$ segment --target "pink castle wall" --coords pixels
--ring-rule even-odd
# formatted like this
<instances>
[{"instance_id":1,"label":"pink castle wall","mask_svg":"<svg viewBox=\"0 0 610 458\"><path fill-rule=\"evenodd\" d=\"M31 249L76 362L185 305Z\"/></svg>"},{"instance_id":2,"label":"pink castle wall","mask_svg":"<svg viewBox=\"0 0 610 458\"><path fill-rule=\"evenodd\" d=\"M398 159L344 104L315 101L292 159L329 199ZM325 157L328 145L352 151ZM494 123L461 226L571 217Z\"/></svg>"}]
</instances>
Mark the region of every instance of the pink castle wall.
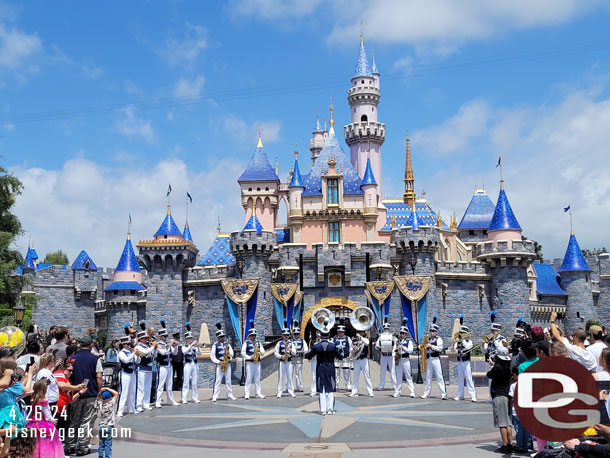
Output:
<instances>
[{"instance_id":1,"label":"pink castle wall","mask_svg":"<svg viewBox=\"0 0 610 458\"><path fill-rule=\"evenodd\" d=\"M353 242L360 243L366 240L366 226L363 220L345 220L345 233L343 234L342 241L345 242Z\"/></svg>"},{"instance_id":2,"label":"pink castle wall","mask_svg":"<svg viewBox=\"0 0 610 458\"><path fill-rule=\"evenodd\" d=\"M312 243L318 243L323 241L323 232L324 226L322 222L318 221L305 221L302 226L301 233L301 242L306 244L310 248Z\"/></svg>"},{"instance_id":3,"label":"pink castle wall","mask_svg":"<svg viewBox=\"0 0 610 458\"><path fill-rule=\"evenodd\" d=\"M509 242L507 246L512 247L512 241L515 240L521 241L521 231L517 230L500 230L496 231L488 231L488 240L494 242L494 247L497 246L497 240L506 240Z\"/></svg>"}]
</instances>

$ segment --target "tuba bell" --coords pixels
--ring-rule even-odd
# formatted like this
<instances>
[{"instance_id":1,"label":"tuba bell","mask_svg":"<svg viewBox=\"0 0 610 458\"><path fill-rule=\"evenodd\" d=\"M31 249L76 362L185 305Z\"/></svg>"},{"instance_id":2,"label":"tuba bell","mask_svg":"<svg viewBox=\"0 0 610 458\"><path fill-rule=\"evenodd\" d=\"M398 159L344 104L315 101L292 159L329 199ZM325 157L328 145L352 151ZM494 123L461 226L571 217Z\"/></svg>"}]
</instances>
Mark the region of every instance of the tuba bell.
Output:
<instances>
[{"instance_id":1,"label":"tuba bell","mask_svg":"<svg viewBox=\"0 0 610 458\"><path fill-rule=\"evenodd\" d=\"M329 334L330 330L334 325L335 321L335 314L327 308L320 308L313 311L311 318L311 322L313 326L323 334Z\"/></svg>"},{"instance_id":2,"label":"tuba bell","mask_svg":"<svg viewBox=\"0 0 610 458\"><path fill-rule=\"evenodd\" d=\"M372 310L369 307L361 306L353 310L349 317L352 327L357 331L366 331L370 329L373 325L374 319Z\"/></svg>"}]
</instances>

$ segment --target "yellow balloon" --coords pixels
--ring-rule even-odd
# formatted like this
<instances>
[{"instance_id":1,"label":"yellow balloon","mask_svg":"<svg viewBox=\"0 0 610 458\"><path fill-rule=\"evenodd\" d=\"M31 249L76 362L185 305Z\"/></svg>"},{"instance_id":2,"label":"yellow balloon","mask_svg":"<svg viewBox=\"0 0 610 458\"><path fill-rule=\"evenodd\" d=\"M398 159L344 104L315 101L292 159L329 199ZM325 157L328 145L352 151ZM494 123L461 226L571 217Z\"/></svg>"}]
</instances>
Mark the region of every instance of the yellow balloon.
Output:
<instances>
[{"instance_id":1,"label":"yellow balloon","mask_svg":"<svg viewBox=\"0 0 610 458\"><path fill-rule=\"evenodd\" d=\"M6 326L0 330L0 346L8 346L12 348L16 348L16 353L18 354L22 352L25 347L25 336L22 330L17 327L13 326Z\"/></svg>"}]
</instances>

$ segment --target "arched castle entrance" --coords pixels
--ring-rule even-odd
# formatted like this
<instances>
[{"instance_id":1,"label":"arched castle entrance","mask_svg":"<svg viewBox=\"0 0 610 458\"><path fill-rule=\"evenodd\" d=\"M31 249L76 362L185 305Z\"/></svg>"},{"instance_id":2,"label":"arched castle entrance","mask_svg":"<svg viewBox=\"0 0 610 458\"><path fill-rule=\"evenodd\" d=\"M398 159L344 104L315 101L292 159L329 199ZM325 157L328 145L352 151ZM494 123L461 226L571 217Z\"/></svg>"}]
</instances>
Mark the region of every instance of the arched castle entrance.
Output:
<instances>
[{"instance_id":1,"label":"arched castle entrance","mask_svg":"<svg viewBox=\"0 0 610 458\"><path fill-rule=\"evenodd\" d=\"M326 297L315 303L315 305L304 311L300 328L301 328L301 337L302 337L308 340L315 330L315 329L311 323L311 316L316 309L322 308L326 308L333 312L337 319L345 318L346 334L352 337L356 334L351 325L348 319L352 311L359 306L356 302L349 300L344 297ZM331 331L331 335L336 334L336 325Z\"/></svg>"}]
</instances>

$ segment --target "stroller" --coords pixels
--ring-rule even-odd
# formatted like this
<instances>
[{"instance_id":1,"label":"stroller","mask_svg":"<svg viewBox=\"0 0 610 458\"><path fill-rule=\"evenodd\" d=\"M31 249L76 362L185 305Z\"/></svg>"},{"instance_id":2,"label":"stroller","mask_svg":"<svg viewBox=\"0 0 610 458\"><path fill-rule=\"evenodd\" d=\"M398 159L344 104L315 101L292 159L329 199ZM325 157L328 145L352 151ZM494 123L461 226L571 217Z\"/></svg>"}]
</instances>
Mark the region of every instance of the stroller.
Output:
<instances>
[{"instance_id":1,"label":"stroller","mask_svg":"<svg viewBox=\"0 0 610 458\"><path fill-rule=\"evenodd\" d=\"M119 381L120 365L117 363L110 362L102 363L103 370L102 374L103 386L118 391L119 385Z\"/></svg>"}]
</instances>

